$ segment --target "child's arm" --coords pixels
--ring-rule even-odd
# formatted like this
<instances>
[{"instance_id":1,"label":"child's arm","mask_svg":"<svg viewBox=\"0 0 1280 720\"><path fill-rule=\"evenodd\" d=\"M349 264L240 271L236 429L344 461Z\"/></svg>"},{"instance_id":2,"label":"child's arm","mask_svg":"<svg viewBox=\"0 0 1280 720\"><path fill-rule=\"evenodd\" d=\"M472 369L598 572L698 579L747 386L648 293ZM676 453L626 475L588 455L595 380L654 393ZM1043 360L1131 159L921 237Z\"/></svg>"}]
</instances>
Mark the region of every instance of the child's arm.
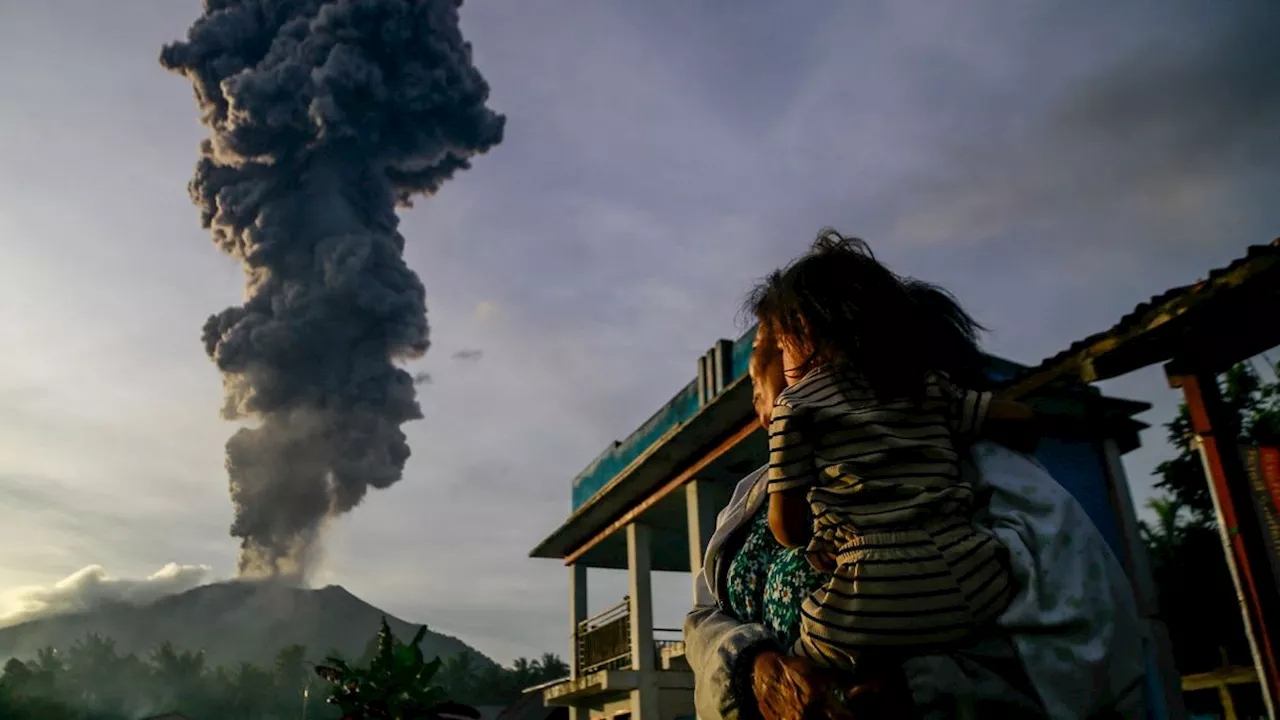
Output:
<instances>
[{"instance_id":1,"label":"child's arm","mask_svg":"<svg viewBox=\"0 0 1280 720\"><path fill-rule=\"evenodd\" d=\"M1037 416L1030 406L1020 402L992 397L988 405L986 421L1018 422L1035 420Z\"/></svg>"},{"instance_id":2,"label":"child's arm","mask_svg":"<svg viewBox=\"0 0 1280 720\"><path fill-rule=\"evenodd\" d=\"M993 397L989 404L982 436L1019 452L1026 453L1034 452L1042 433L1040 418L1027 404Z\"/></svg>"},{"instance_id":3,"label":"child's arm","mask_svg":"<svg viewBox=\"0 0 1280 720\"><path fill-rule=\"evenodd\" d=\"M1037 414L1029 406L1019 402L994 397L993 393L962 389L953 385L944 375L936 378L936 386L942 397L950 401L951 409L949 414L951 430L962 444L970 444L982 438L989 438L1021 450L1033 449L1038 441L1040 432Z\"/></svg>"},{"instance_id":4,"label":"child's arm","mask_svg":"<svg viewBox=\"0 0 1280 720\"><path fill-rule=\"evenodd\" d=\"M769 429L770 459L767 488L770 495L768 515L770 528L776 540L786 548L795 548L807 544L812 528L807 501L807 489L817 479L813 458L813 448L805 417L787 404L781 403L774 408Z\"/></svg>"},{"instance_id":5,"label":"child's arm","mask_svg":"<svg viewBox=\"0 0 1280 720\"><path fill-rule=\"evenodd\" d=\"M770 493L768 514L769 526L776 540L784 547L790 549L806 546L810 538L812 526L806 488L795 488L787 490Z\"/></svg>"}]
</instances>

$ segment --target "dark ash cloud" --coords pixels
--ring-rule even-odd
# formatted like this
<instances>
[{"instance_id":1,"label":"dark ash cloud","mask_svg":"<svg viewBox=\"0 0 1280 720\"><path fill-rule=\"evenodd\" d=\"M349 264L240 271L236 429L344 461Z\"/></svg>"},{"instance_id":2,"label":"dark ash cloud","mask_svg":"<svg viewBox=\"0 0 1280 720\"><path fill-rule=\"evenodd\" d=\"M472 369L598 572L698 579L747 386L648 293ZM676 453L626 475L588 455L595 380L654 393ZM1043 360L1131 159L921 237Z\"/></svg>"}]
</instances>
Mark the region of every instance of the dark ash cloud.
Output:
<instances>
[{"instance_id":1,"label":"dark ash cloud","mask_svg":"<svg viewBox=\"0 0 1280 720\"><path fill-rule=\"evenodd\" d=\"M164 47L160 64L192 81L209 136L203 143L190 192L218 248L245 264L248 301L210 317L203 330L205 348L224 376L226 419L257 419L256 427L239 430L226 445L235 518L231 532L242 540L241 575L304 577L324 520L355 508L369 488L386 488L398 481L410 452L401 424L422 417L411 376L396 363L422 356L429 347L423 284L405 264L396 208L408 206L413 195L432 195L444 182L503 139L504 118L486 107L489 91L458 28L458 0L208 0L185 40Z\"/></svg>"}]
</instances>

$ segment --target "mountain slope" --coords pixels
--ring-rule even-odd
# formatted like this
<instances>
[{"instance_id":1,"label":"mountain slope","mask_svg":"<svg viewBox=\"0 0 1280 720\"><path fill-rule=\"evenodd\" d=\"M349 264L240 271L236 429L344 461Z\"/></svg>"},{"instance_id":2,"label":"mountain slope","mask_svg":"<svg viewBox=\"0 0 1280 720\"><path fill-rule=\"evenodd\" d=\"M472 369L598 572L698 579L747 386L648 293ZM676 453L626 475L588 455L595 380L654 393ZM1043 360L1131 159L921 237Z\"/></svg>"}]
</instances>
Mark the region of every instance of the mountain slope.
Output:
<instances>
[{"instance_id":1,"label":"mountain slope","mask_svg":"<svg viewBox=\"0 0 1280 720\"><path fill-rule=\"evenodd\" d=\"M418 627L383 612L336 585L314 590L245 582L231 582L205 586L164 598L145 606L117 605L88 612L40 619L0 629L0 661L8 657L31 658L39 648L50 646L65 649L92 632L116 641L119 652L146 654L167 640L180 650L204 650L208 665L227 665L245 661L269 667L280 648L293 644L305 645L314 660L335 650L347 658L358 658L376 633L383 614L396 636L407 643ZM427 658L468 653L481 665L492 661L458 639L428 630L421 644Z\"/></svg>"}]
</instances>

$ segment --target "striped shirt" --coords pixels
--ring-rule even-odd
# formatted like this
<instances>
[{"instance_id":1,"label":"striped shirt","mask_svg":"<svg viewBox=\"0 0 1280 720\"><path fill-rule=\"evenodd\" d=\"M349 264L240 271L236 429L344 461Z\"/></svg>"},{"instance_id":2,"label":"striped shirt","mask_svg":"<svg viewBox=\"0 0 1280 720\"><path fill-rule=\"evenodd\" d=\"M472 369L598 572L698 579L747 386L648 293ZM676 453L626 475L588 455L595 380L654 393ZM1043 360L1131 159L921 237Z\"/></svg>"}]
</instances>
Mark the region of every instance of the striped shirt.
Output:
<instances>
[{"instance_id":1,"label":"striped shirt","mask_svg":"<svg viewBox=\"0 0 1280 720\"><path fill-rule=\"evenodd\" d=\"M778 395L769 430L770 462L768 480L769 493L805 487L814 517L814 539L838 543L852 535L873 530L914 527L923 521L953 515L967 518L972 505L972 488L960 477L960 452L978 437L992 394L958 389L940 372L926 377L923 399L879 400L856 375L820 366Z\"/></svg>"}]
</instances>

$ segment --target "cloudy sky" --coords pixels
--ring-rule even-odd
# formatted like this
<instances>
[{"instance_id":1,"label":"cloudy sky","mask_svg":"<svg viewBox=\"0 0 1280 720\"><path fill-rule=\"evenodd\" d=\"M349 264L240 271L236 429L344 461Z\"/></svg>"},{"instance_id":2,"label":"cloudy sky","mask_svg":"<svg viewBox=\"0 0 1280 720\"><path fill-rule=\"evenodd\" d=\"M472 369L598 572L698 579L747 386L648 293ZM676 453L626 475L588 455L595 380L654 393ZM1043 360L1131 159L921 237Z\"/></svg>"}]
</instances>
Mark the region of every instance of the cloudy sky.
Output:
<instances>
[{"instance_id":1,"label":"cloudy sky","mask_svg":"<svg viewBox=\"0 0 1280 720\"><path fill-rule=\"evenodd\" d=\"M736 337L735 312L749 281L799 252L822 224L863 235L895 269L949 286L992 331L991 351L1031 363L1110 323L1151 294L1188 282L1280 233L1280 45L1280 8L1273 3L918 1L744 3L507 1L464 5L462 26L508 125L505 142L404 217L408 262L426 282L434 348L409 370L433 376L421 389L425 418L407 428L414 453L401 484L373 496L329 530L321 583L339 583L381 608L459 636L498 659L567 648L567 572L556 562L527 560L527 551L568 515L570 479L613 439L625 435L694 375L695 360L717 337ZM195 0L0 0L0 598L0 614L37 606L75 607L67 588L89 587L91 597L147 596L144 579L177 589L235 571L222 447L232 428L218 419L220 380L198 341L204 318L241 298L241 270L212 246L185 192L202 130L187 81L160 70L156 55L199 13ZM1167 420L1177 400L1156 369L1107 383L1107 391L1156 403L1147 422ZM1157 429L1126 463L1140 503L1149 493L1151 467L1168 452ZM660 580L657 625L677 627L688 595L686 576ZM591 577L592 606L616 603L624 592L619 577Z\"/></svg>"}]
</instances>

